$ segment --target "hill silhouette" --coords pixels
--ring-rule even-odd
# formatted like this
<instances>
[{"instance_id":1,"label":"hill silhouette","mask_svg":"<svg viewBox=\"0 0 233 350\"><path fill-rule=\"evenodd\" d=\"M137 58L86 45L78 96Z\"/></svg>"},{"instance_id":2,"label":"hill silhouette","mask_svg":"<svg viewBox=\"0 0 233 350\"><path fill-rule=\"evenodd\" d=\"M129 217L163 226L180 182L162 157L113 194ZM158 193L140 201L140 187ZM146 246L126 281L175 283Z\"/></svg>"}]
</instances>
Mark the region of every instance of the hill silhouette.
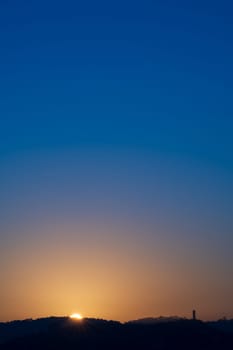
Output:
<instances>
[{"instance_id":1,"label":"hill silhouette","mask_svg":"<svg viewBox=\"0 0 233 350\"><path fill-rule=\"evenodd\" d=\"M171 316L167 317L162 316L155 318L156 317L151 317L143 318L135 320L133 320L126 323L131 324L135 324L148 325L161 323L174 322L185 320L187 319L176 316Z\"/></svg>"},{"instance_id":2,"label":"hill silhouette","mask_svg":"<svg viewBox=\"0 0 233 350\"><path fill-rule=\"evenodd\" d=\"M233 333L230 327L223 327L222 321L216 322L205 322L182 319L166 318L160 318L161 322L157 319L152 318L133 321L123 324L119 322L87 318L80 321L76 321L66 317L50 317L36 320L31 320L17 321L6 323L0 323L0 350L10 350L17 349L21 350L34 349L52 350L75 349L92 350L109 349L144 349L165 350L169 349L190 350L228 350L233 349ZM225 325L231 325L233 321L224 321Z\"/></svg>"}]
</instances>

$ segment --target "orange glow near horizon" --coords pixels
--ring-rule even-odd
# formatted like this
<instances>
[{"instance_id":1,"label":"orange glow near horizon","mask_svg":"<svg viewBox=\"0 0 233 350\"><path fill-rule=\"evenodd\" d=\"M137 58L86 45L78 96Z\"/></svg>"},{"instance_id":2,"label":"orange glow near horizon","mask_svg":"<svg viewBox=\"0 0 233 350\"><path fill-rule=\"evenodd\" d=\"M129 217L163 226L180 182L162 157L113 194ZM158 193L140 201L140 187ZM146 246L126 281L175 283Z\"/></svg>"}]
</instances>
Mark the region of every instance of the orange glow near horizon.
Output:
<instances>
[{"instance_id":1,"label":"orange glow near horizon","mask_svg":"<svg viewBox=\"0 0 233 350\"><path fill-rule=\"evenodd\" d=\"M220 293L218 280L214 278L214 274L219 273L217 265L213 271L213 265L204 264L204 260L196 260L196 251L189 251L189 264L186 263L186 255L182 256L183 246L177 246L171 236L164 238L165 242L155 242L151 237L147 244L143 244L143 237L138 235L134 232L134 240L130 239L133 235L124 231L124 236L118 232L108 230L104 227L98 230L96 225L95 229L88 225L84 228L77 225L75 230L71 227L61 228L62 234L59 230L42 228L43 235L36 232L32 235L16 241L10 252L6 244L0 247L1 276L0 298L1 304L0 322L9 320L65 315L85 310L85 315L92 318L115 319L123 322L147 316L174 315L190 317L194 307L201 319L213 319L225 316L231 319L232 315L231 301L232 287L224 294L225 298L219 298ZM222 285L228 284L222 276ZM64 238L62 232L67 232ZM83 233L77 236L76 232Z\"/></svg>"}]
</instances>

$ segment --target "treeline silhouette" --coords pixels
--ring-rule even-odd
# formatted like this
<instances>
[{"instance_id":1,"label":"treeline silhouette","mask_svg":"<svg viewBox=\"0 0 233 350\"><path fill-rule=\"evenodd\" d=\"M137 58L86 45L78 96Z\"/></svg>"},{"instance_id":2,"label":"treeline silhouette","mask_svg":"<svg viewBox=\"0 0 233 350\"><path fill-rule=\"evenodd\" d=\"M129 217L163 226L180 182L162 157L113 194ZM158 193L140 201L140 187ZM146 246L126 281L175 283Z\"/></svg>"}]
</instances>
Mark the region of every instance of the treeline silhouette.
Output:
<instances>
[{"instance_id":1,"label":"treeline silhouette","mask_svg":"<svg viewBox=\"0 0 233 350\"><path fill-rule=\"evenodd\" d=\"M67 350L71 349L90 350L105 350L128 349L137 350L141 349L160 350L176 349L183 350L233 350L233 321L223 321L207 323L199 321L181 319L173 320L165 320L153 322L131 322L123 324L113 321L108 321L97 319L84 319L81 321L72 320L66 317L59 318L51 317L46 319L18 321L7 323L0 323L0 350L11 350L15 349L22 350L32 349L39 350Z\"/></svg>"}]
</instances>

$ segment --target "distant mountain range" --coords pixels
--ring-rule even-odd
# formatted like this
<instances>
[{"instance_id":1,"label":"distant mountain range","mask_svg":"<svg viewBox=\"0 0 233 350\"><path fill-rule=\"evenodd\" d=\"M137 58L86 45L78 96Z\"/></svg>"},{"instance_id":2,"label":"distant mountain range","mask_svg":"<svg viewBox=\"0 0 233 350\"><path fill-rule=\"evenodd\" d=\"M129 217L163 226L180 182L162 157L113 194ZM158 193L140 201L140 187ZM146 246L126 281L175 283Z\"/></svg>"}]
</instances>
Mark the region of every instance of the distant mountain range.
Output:
<instances>
[{"instance_id":1,"label":"distant mountain range","mask_svg":"<svg viewBox=\"0 0 233 350\"><path fill-rule=\"evenodd\" d=\"M108 321L100 319L96 319L86 318L80 321L76 320L72 320L68 317L55 317L43 318L35 320L30 319L21 321L16 321L4 323L0 323L0 350L38 350L63 350L76 349L91 350L141 349L168 350L166 349L193 350L233 350L233 320L221 320L213 322L205 322L189 320L175 316L171 317L161 317L157 318L146 318L130 321L124 324L116 321Z\"/></svg>"},{"instance_id":2,"label":"distant mountain range","mask_svg":"<svg viewBox=\"0 0 233 350\"><path fill-rule=\"evenodd\" d=\"M188 320L186 318L182 318L177 316L171 316L167 317L161 316L156 318L154 317L142 318L137 320L133 320L126 323L131 324L142 324L146 325L162 323L173 322Z\"/></svg>"}]
</instances>

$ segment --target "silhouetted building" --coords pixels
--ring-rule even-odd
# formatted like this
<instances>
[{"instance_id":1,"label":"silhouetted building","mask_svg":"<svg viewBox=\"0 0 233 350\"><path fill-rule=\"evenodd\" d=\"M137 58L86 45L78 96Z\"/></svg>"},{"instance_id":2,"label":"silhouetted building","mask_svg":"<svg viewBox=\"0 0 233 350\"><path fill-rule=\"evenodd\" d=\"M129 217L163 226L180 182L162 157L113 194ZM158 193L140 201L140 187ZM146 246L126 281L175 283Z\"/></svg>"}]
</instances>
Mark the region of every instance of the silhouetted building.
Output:
<instances>
[{"instance_id":1,"label":"silhouetted building","mask_svg":"<svg viewBox=\"0 0 233 350\"><path fill-rule=\"evenodd\" d=\"M193 320L196 320L196 310L193 310L192 314L193 316Z\"/></svg>"}]
</instances>

